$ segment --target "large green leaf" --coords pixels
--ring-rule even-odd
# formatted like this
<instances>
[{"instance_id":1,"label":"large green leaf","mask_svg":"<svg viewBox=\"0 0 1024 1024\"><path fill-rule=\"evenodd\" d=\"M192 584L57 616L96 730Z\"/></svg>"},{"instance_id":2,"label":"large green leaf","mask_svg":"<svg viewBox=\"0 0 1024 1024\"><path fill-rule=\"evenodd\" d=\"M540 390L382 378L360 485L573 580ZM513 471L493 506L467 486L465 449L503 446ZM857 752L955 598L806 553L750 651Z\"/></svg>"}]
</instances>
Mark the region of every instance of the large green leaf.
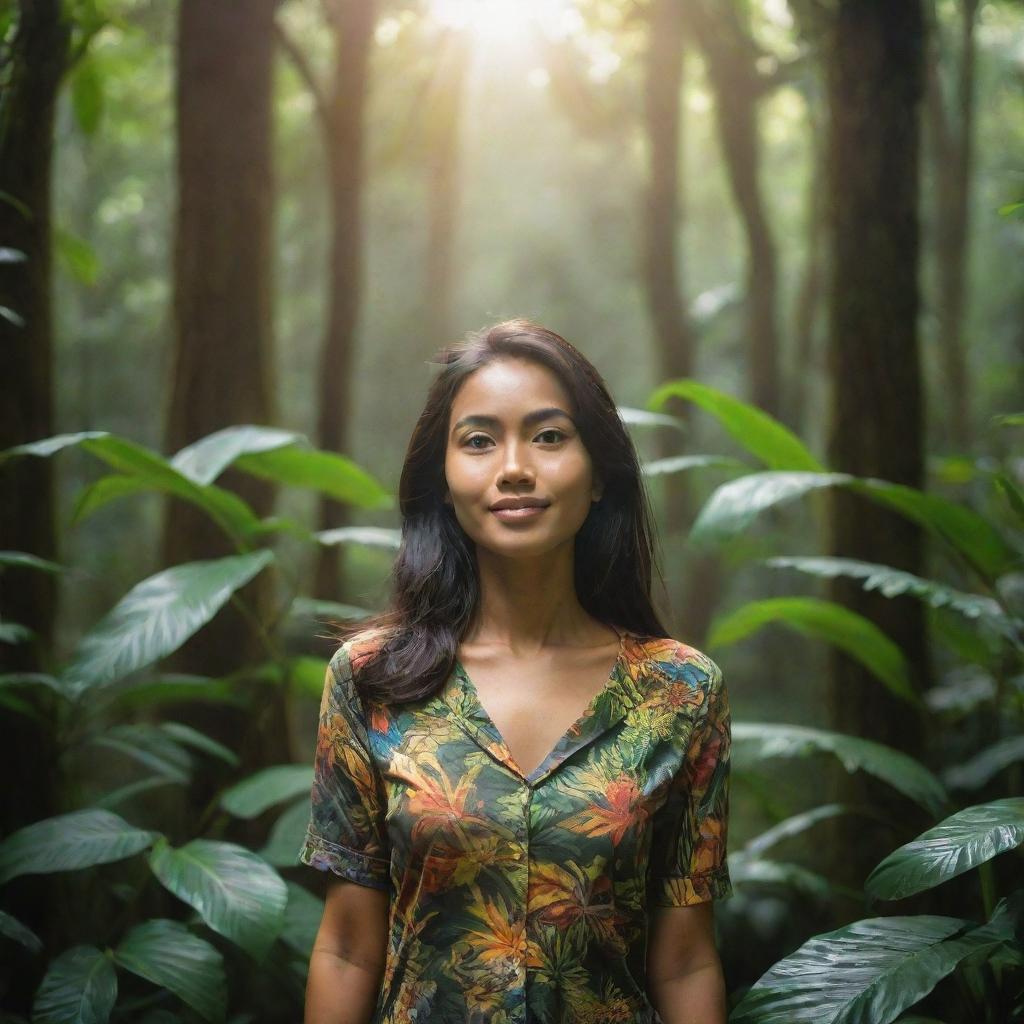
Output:
<instances>
[{"instance_id":1,"label":"large green leaf","mask_svg":"<svg viewBox=\"0 0 1024 1024\"><path fill-rule=\"evenodd\" d=\"M197 484L206 485L213 483L227 468L243 455L259 453L306 441L303 435L282 429L253 425L240 425L219 430L183 448L172 457L171 466Z\"/></svg>"},{"instance_id":2,"label":"large green leaf","mask_svg":"<svg viewBox=\"0 0 1024 1024\"><path fill-rule=\"evenodd\" d=\"M163 840L157 843L150 855L150 865L155 875L168 890L196 909L211 928L238 944L258 960L264 956L280 930L287 897L285 884L276 871L256 854L236 844L198 838L177 849Z\"/></svg>"},{"instance_id":3,"label":"large green leaf","mask_svg":"<svg viewBox=\"0 0 1024 1024\"><path fill-rule=\"evenodd\" d=\"M42 942L33 931L8 913L0 910L0 934L17 942L34 953L40 952L42 948Z\"/></svg>"},{"instance_id":4,"label":"large green leaf","mask_svg":"<svg viewBox=\"0 0 1024 1024\"><path fill-rule=\"evenodd\" d=\"M303 959L308 961L324 910L324 902L304 888L292 882L287 882L288 900L281 935L282 941L300 955Z\"/></svg>"},{"instance_id":5,"label":"large green leaf","mask_svg":"<svg viewBox=\"0 0 1024 1024\"><path fill-rule=\"evenodd\" d=\"M824 901L832 895L833 887L825 877L800 865L744 855L742 850L730 855L730 876L737 885L752 884L780 886L792 890L803 897Z\"/></svg>"},{"instance_id":6,"label":"large green leaf","mask_svg":"<svg viewBox=\"0 0 1024 1024\"><path fill-rule=\"evenodd\" d=\"M85 809L38 821L14 832L0 843L0 884L25 874L46 874L58 871L76 870L127 858L149 847L159 834L136 828L117 815L103 809Z\"/></svg>"},{"instance_id":7,"label":"large green leaf","mask_svg":"<svg viewBox=\"0 0 1024 1024\"><path fill-rule=\"evenodd\" d=\"M859 478L851 484L851 489L898 511L906 517L926 527L945 540L962 554L985 579L994 580L1014 567L1019 562L1019 555L1005 540L993 524L965 504L903 485L873 478Z\"/></svg>"},{"instance_id":8,"label":"large green leaf","mask_svg":"<svg viewBox=\"0 0 1024 1024\"><path fill-rule=\"evenodd\" d=\"M273 805L290 799L301 794L309 794L313 783L313 769L309 764L273 766L257 772L225 791L221 798L221 806L234 816L249 819L255 818Z\"/></svg>"},{"instance_id":9,"label":"large green leaf","mask_svg":"<svg viewBox=\"0 0 1024 1024\"><path fill-rule=\"evenodd\" d=\"M898 645L867 618L837 603L813 597L779 597L750 602L716 619L706 640L710 647L725 646L745 638L766 625L777 622L807 636L833 644L865 667L895 695L915 705L923 705L923 701L912 689L906 661Z\"/></svg>"},{"instance_id":10,"label":"large green leaf","mask_svg":"<svg viewBox=\"0 0 1024 1024\"><path fill-rule=\"evenodd\" d=\"M623 406L618 406L617 410L620 418L627 426L648 427L667 427L685 434L689 432L689 426L686 420L680 417L662 413L656 413L649 410Z\"/></svg>"},{"instance_id":11,"label":"large green leaf","mask_svg":"<svg viewBox=\"0 0 1024 1024\"><path fill-rule=\"evenodd\" d=\"M848 485L856 479L849 474L793 470L750 473L721 485L713 492L699 512L691 528L690 541L696 545L707 546L726 542L745 532L759 514L769 508L795 500L813 491L837 485Z\"/></svg>"},{"instance_id":12,"label":"large green leaf","mask_svg":"<svg viewBox=\"0 0 1024 1024\"><path fill-rule=\"evenodd\" d=\"M998 602L987 596L963 592L938 582L881 564L865 562L851 558L806 556L781 556L764 559L765 564L775 567L790 567L816 576L831 578L842 576L862 579L864 590L877 590L888 598L909 594L923 600L935 608L949 608L970 619L988 627L995 633L1011 640L1020 640L1020 625L1005 614Z\"/></svg>"},{"instance_id":13,"label":"large green leaf","mask_svg":"<svg viewBox=\"0 0 1024 1024\"><path fill-rule=\"evenodd\" d=\"M166 779L183 784L190 780L192 768L192 758L188 751L158 725L142 722L133 722L113 726L104 732L90 736L88 742L117 752L151 770Z\"/></svg>"},{"instance_id":14,"label":"large green leaf","mask_svg":"<svg viewBox=\"0 0 1024 1024\"><path fill-rule=\"evenodd\" d=\"M388 509L394 506L394 498L374 477L347 457L330 452L293 445L240 456L236 461L238 468L259 477L279 483L314 490L355 506L370 509Z\"/></svg>"},{"instance_id":15,"label":"large green leaf","mask_svg":"<svg viewBox=\"0 0 1024 1024\"><path fill-rule=\"evenodd\" d=\"M844 814L865 813L854 806L837 803L829 803L799 813L786 818L748 841L742 848L742 853L751 856L759 855L776 844L790 838L802 834L819 822Z\"/></svg>"},{"instance_id":16,"label":"large green leaf","mask_svg":"<svg viewBox=\"0 0 1024 1024\"><path fill-rule=\"evenodd\" d=\"M350 543L373 547L379 547L389 550L398 550L401 543L401 531L396 529L367 526L351 526L334 528L317 532L314 536L319 543L325 546L331 546Z\"/></svg>"},{"instance_id":17,"label":"large green leaf","mask_svg":"<svg viewBox=\"0 0 1024 1024\"><path fill-rule=\"evenodd\" d=\"M107 431L87 431L83 432L56 435L37 441L22 444L0 451L0 464L13 457L27 455L38 457L49 457L69 447L77 446L89 440L108 438L112 436Z\"/></svg>"},{"instance_id":18,"label":"large green leaf","mask_svg":"<svg viewBox=\"0 0 1024 1024\"><path fill-rule=\"evenodd\" d=\"M966 808L950 816L909 843L897 849L876 866L865 882L865 891L872 897L882 899L899 899L932 888L989 860L1001 853L1018 847L1024 840L1024 798L1007 798Z\"/></svg>"},{"instance_id":19,"label":"large green leaf","mask_svg":"<svg viewBox=\"0 0 1024 1024\"><path fill-rule=\"evenodd\" d=\"M641 468L644 475L648 477L658 476L702 468L720 468L739 471L743 473L750 473L750 466L738 459L723 456L705 455L682 455L653 460L643 463Z\"/></svg>"},{"instance_id":20,"label":"large green leaf","mask_svg":"<svg viewBox=\"0 0 1024 1024\"><path fill-rule=\"evenodd\" d=\"M792 954L777 963L750 988L728 1018L732 1024L888 1024L930 992L964 957L982 947L976 939L943 941L969 926L969 922L947 917L920 915L911 917L889 917L861 920L832 932L813 937Z\"/></svg>"},{"instance_id":21,"label":"large green leaf","mask_svg":"<svg viewBox=\"0 0 1024 1024\"><path fill-rule=\"evenodd\" d=\"M903 753L873 741L810 727L775 723L737 722L732 725L732 738L737 747L737 761L799 756L803 757L819 752L827 752L837 757L848 772L863 770L887 783L934 814L940 814L948 799L946 792L938 778L919 762Z\"/></svg>"},{"instance_id":22,"label":"large green leaf","mask_svg":"<svg viewBox=\"0 0 1024 1024\"><path fill-rule=\"evenodd\" d=\"M79 945L67 950L52 961L35 996L32 1017L33 1024L106 1024L116 1001L118 989L116 972L110 958L95 946Z\"/></svg>"},{"instance_id":23,"label":"large green leaf","mask_svg":"<svg viewBox=\"0 0 1024 1024\"><path fill-rule=\"evenodd\" d=\"M181 923L165 919L154 919L133 927L114 951L115 960L120 966L153 983L169 990L209 1022L224 1021L226 1005L226 983L222 956L214 946L193 934Z\"/></svg>"},{"instance_id":24,"label":"large green leaf","mask_svg":"<svg viewBox=\"0 0 1024 1024\"><path fill-rule=\"evenodd\" d=\"M273 551L262 550L246 554L183 564L164 570L134 586L83 640L72 662L63 672L62 683L66 692L78 696L90 688L107 685L171 653L214 617L235 591L243 586L274 559Z\"/></svg>"},{"instance_id":25,"label":"large green leaf","mask_svg":"<svg viewBox=\"0 0 1024 1024\"><path fill-rule=\"evenodd\" d=\"M783 470L787 469L821 471L823 467L797 436L781 423L763 411L726 393L691 379L671 380L657 388L648 401L647 408L658 412L670 397L679 397L693 402L715 416L738 443L772 469Z\"/></svg>"},{"instance_id":26,"label":"large green leaf","mask_svg":"<svg viewBox=\"0 0 1024 1024\"><path fill-rule=\"evenodd\" d=\"M28 568L49 573L55 575L67 571L65 566L50 560L44 559L28 553L17 551L5 550L0 552L0 568Z\"/></svg>"},{"instance_id":27,"label":"large green leaf","mask_svg":"<svg viewBox=\"0 0 1024 1024\"><path fill-rule=\"evenodd\" d=\"M998 773L1011 765L1024 760L1024 735L1006 737L986 747L974 757L964 764L951 766L943 772L943 780L949 787L969 790L978 789L985 785Z\"/></svg>"},{"instance_id":28,"label":"large green leaf","mask_svg":"<svg viewBox=\"0 0 1024 1024\"><path fill-rule=\"evenodd\" d=\"M275 867L283 868L296 866L300 863L299 852L303 844L310 819L310 802L308 797L289 807L279 816L272 829L266 844L259 852L260 856Z\"/></svg>"},{"instance_id":29,"label":"large green leaf","mask_svg":"<svg viewBox=\"0 0 1024 1024\"><path fill-rule=\"evenodd\" d=\"M122 708L149 708L168 703L203 702L245 707L251 702L248 694L236 692L229 681L211 677L177 673L168 673L150 679L146 679L124 687L115 692L113 687L109 692L111 702Z\"/></svg>"},{"instance_id":30,"label":"large green leaf","mask_svg":"<svg viewBox=\"0 0 1024 1024\"><path fill-rule=\"evenodd\" d=\"M159 728L176 741L180 743L217 758L232 766L236 766L240 763L238 756L226 746L186 724L172 721L160 722Z\"/></svg>"}]
</instances>

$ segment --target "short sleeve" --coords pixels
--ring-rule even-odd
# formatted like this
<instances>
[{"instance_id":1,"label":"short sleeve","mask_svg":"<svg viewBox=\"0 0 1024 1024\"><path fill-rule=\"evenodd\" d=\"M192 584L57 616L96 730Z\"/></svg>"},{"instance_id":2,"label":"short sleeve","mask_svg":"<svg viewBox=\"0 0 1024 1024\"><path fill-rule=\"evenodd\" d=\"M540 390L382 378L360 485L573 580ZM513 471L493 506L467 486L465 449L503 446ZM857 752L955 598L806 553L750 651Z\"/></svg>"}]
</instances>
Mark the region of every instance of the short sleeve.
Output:
<instances>
[{"instance_id":1,"label":"short sleeve","mask_svg":"<svg viewBox=\"0 0 1024 1024\"><path fill-rule=\"evenodd\" d=\"M299 857L302 862L322 871L328 871L362 885L383 889L389 888L390 859L385 821L386 801L383 784L371 753L363 708L353 682L349 646L347 641L333 656L328 666L320 709L311 800L311 818Z\"/></svg>"},{"instance_id":2,"label":"short sleeve","mask_svg":"<svg viewBox=\"0 0 1024 1024\"><path fill-rule=\"evenodd\" d=\"M687 906L730 896L733 892L727 860L727 841L730 771L731 723L728 695L720 667L703 654L699 664L707 669L701 686L705 689L704 712L699 716L690 736L684 761L672 781L667 800L655 813L653 821L652 854L648 884L648 903L662 906Z\"/></svg>"}]
</instances>

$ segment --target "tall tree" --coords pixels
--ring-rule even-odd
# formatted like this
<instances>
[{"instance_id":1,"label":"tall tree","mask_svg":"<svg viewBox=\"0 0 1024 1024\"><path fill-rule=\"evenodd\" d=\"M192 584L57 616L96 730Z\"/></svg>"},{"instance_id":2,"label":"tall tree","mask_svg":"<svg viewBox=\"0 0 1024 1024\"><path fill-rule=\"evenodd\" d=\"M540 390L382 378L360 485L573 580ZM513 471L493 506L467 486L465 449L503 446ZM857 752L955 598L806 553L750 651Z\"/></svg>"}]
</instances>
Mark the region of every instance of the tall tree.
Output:
<instances>
[{"instance_id":1,"label":"tall tree","mask_svg":"<svg viewBox=\"0 0 1024 1024\"><path fill-rule=\"evenodd\" d=\"M177 50L177 139L178 203L175 229L173 310L175 334L173 376L166 425L166 446L173 451L228 425L272 423L275 414L272 387L272 226L271 101L274 11L278 0L249 0L244 4L211 4L198 0L182 0L179 11ZM251 624L232 602L170 660L178 670L224 674L263 654ZM193 506L173 500L164 524L163 557L168 565L231 554L228 540ZM262 516L271 510L274 492L266 483L229 469L220 483L239 494ZM241 728L226 711L195 708L189 716L224 739ZM237 595L261 617L266 617L271 596L268 574L261 574ZM264 757L285 756L279 715L267 708L260 745Z\"/></svg>"},{"instance_id":2,"label":"tall tree","mask_svg":"<svg viewBox=\"0 0 1024 1024\"><path fill-rule=\"evenodd\" d=\"M935 300L937 315L942 404L947 413L936 425L947 443L962 451L969 451L971 439L970 411L971 381L967 352L962 333L965 310L969 241L969 198L974 145L975 27L980 0L959 0L956 10L959 32L955 56L944 54L941 25L932 0L924 6L930 30L926 64L928 135L935 179L934 211L930 222L935 234L936 283ZM955 69L952 96L948 95L941 73L946 56Z\"/></svg>"},{"instance_id":3,"label":"tall tree","mask_svg":"<svg viewBox=\"0 0 1024 1024\"><path fill-rule=\"evenodd\" d=\"M322 448L345 454L348 448L349 428L348 415L354 392L352 381L363 280L363 210L365 133L364 112L368 89L370 55L377 15L376 0L321 0L331 37L332 59L329 81L322 83L299 44L277 23L276 30L278 39L312 95L326 158L328 203L330 211L326 325L320 351L318 385L318 443ZM315 567L314 594L323 598L336 600L339 587L339 548L327 545L319 551ZM328 529L346 525L350 517L347 506L326 496L319 502L319 528Z\"/></svg>"},{"instance_id":4,"label":"tall tree","mask_svg":"<svg viewBox=\"0 0 1024 1024\"><path fill-rule=\"evenodd\" d=\"M777 252L760 180L762 158L759 107L762 97L783 79L784 66L775 61L772 71L760 71L758 64L769 56L755 41L743 19L739 4L694 0L683 8L702 52L715 101L717 134L737 209L746 237L745 327L749 400L775 417L782 414L779 332L777 308L778 290Z\"/></svg>"},{"instance_id":5,"label":"tall tree","mask_svg":"<svg viewBox=\"0 0 1024 1024\"><path fill-rule=\"evenodd\" d=\"M828 463L838 470L920 487L924 484L924 416L917 323L919 310L919 128L924 79L924 31L920 0L838 0L824 51L829 112L827 168L828 223L831 249L829 272L829 374L832 385L828 437ZM919 755L923 745L922 719L849 656L837 651L831 655L831 715L834 728ZM925 567L922 531L903 517L837 488L830 497L829 546L833 554L888 564L919 575ZM923 606L911 598L889 599L840 578L829 585L832 598L872 620L899 646L909 663L917 692L927 688L929 673ZM894 841L884 826L840 820L831 877L856 888ZM906 806L886 787L862 776L840 772L837 797L844 802L867 804L912 827Z\"/></svg>"}]
</instances>

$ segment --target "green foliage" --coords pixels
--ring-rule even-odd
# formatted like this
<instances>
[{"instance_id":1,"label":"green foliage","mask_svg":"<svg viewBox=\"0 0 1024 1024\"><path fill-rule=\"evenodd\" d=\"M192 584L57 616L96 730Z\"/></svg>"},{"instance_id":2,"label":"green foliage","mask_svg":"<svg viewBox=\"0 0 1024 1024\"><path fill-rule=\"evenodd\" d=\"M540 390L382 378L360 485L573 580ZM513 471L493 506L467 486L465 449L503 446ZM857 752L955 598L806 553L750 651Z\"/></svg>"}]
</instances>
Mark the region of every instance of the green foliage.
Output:
<instances>
[{"instance_id":1,"label":"green foliage","mask_svg":"<svg viewBox=\"0 0 1024 1024\"><path fill-rule=\"evenodd\" d=\"M864 739L796 725L736 721L732 726L736 763L746 779L765 759L831 754L849 771L867 771L943 820L879 862L864 883L864 901L900 899L930 889L975 868L980 874L983 922L928 915L864 919L834 931L812 936L742 994L729 1017L731 1024L757 1024L926 1022L933 1018L902 1014L929 996L944 978L954 975L965 1014L956 1021L994 1020L997 1005L1015 1019L1024 1013L1024 888L1018 888L997 905L990 860L1002 852L1015 857L1024 839L1024 801L1016 795L954 809L937 775L904 753ZM736 643L762 629L779 625L844 650L894 693L928 714L964 714L991 700L994 722L1011 733L978 751L967 763L946 765L941 774L952 788L974 791L998 781L1006 770L1024 759L1024 694L1006 680L1024 673L1024 614L1010 599L1024 557L1019 530L1008 530L964 504L890 482L827 471L780 425L762 412L687 379L662 385L648 404L656 410L670 394L690 399L716 417L737 442L771 470L746 472L715 489L697 516L690 539L698 545L724 545L753 529L765 511L829 487L845 487L898 513L929 531L978 592L883 565L842 558L777 556L762 560L770 567L794 569L817 578L846 577L887 597L912 596L943 615L943 638L958 653L989 669L994 684L975 699L959 691L952 703L943 687L922 696L913 691L901 650L872 622L831 602L799 596L753 600L717 617L708 640L712 649ZM791 816L730 856L737 890L784 889L812 902L825 902L835 889L828 880L797 864L767 859L763 853L777 842L838 814L861 813L855 808L828 805ZM1019 527L1024 521L1024 501L1006 471L986 472L993 506L1007 511ZM700 455L684 460L661 459L663 472L690 470L713 464ZM1002 416L1000 426L1019 426L1019 416Z\"/></svg>"}]
</instances>

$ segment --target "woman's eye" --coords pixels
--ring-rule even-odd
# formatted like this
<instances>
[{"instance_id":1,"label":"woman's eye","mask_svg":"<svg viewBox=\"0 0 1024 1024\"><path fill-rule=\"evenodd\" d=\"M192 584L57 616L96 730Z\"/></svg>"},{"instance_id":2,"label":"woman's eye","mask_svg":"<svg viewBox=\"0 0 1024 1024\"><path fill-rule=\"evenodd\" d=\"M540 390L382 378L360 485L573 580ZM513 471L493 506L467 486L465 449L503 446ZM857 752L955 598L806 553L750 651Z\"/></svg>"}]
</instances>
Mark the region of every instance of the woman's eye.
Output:
<instances>
[{"instance_id":1,"label":"woman's eye","mask_svg":"<svg viewBox=\"0 0 1024 1024\"><path fill-rule=\"evenodd\" d=\"M464 445L479 450L479 446L474 445L473 442L477 441L481 441L485 442L489 440L485 435L473 435L464 440Z\"/></svg>"},{"instance_id":2,"label":"woman's eye","mask_svg":"<svg viewBox=\"0 0 1024 1024\"><path fill-rule=\"evenodd\" d=\"M551 443L556 443L564 437L563 432L555 428L550 428L538 434L538 438L542 438L546 436L554 435L554 441Z\"/></svg>"}]
</instances>

